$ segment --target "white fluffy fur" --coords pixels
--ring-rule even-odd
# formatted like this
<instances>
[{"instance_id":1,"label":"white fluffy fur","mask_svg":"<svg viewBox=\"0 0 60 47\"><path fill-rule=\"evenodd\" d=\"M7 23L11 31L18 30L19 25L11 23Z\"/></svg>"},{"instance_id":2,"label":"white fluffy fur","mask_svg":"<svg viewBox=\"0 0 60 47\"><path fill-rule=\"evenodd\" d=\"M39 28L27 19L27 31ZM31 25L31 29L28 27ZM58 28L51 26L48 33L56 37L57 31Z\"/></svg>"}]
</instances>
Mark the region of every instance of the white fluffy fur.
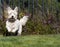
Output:
<instances>
[{"instance_id":1,"label":"white fluffy fur","mask_svg":"<svg viewBox=\"0 0 60 47\"><path fill-rule=\"evenodd\" d=\"M24 26L25 26L25 25L28 20L28 16L24 16L24 17L20 19L20 24Z\"/></svg>"},{"instance_id":2,"label":"white fluffy fur","mask_svg":"<svg viewBox=\"0 0 60 47\"><path fill-rule=\"evenodd\" d=\"M10 32L16 32L18 29L18 35L21 35L22 29L22 25L23 27L26 23L28 19L28 16L22 16L24 17L19 20L17 18L18 10L17 6L13 11L9 6L7 10L8 12L8 19L12 17L13 16L16 20L16 21L12 23L7 20L6 23L6 27L9 33Z\"/></svg>"},{"instance_id":3,"label":"white fluffy fur","mask_svg":"<svg viewBox=\"0 0 60 47\"><path fill-rule=\"evenodd\" d=\"M8 15L8 19L12 17L12 16L16 19L17 19L18 9L18 7L14 7L16 8L13 10L9 7L7 9Z\"/></svg>"},{"instance_id":4,"label":"white fluffy fur","mask_svg":"<svg viewBox=\"0 0 60 47\"><path fill-rule=\"evenodd\" d=\"M24 16L24 17L20 19L19 27L18 34L22 35L21 34L22 30L22 26L26 26L25 25L28 20L28 16Z\"/></svg>"},{"instance_id":5,"label":"white fluffy fur","mask_svg":"<svg viewBox=\"0 0 60 47\"><path fill-rule=\"evenodd\" d=\"M19 20L16 20L16 21L12 23L8 21L6 21L6 27L9 33L10 32L14 32L19 29Z\"/></svg>"}]
</instances>

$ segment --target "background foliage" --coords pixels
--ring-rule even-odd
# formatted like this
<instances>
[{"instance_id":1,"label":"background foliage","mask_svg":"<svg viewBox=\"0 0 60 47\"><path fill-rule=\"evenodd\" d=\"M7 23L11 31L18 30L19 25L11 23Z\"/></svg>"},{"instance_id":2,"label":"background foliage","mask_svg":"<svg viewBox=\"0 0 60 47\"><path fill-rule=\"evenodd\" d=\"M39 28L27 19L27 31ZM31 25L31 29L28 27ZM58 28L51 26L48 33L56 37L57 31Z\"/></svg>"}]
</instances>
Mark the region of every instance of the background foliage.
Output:
<instances>
[{"instance_id":1,"label":"background foliage","mask_svg":"<svg viewBox=\"0 0 60 47\"><path fill-rule=\"evenodd\" d=\"M28 10L26 11L30 13L31 13L31 17L30 17L28 22L27 23L25 27L23 27L23 34L22 32L23 35L26 34L24 35L29 34L56 34L60 33L60 2L59 2L56 0L27 0L29 1L25 0L9 0L9 2L11 3L7 4L13 8L16 6L20 7L19 8L19 18L24 15L24 11ZM1 29L1 33L2 32L6 30L4 25L4 28L3 25L1 27L0 25ZM0 23L2 24L2 20ZM6 0L6 1L7 1L8 0ZM13 4L13 2L14 2L14 3ZM3 24L4 24L4 23L3 22Z\"/></svg>"}]
</instances>

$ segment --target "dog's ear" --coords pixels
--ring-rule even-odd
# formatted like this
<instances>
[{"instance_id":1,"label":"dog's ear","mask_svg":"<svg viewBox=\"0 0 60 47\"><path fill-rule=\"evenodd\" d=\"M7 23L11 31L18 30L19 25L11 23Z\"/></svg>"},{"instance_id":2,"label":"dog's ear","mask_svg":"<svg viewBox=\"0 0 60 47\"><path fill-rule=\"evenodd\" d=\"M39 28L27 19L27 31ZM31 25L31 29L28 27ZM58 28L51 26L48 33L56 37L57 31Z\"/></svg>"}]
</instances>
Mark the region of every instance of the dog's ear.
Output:
<instances>
[{"instance_id":1,"label":"dog's ear","mask_svg":"<svg viewBox=\"0 0 60 47\"><path fill-rule=\"evenodd\" d=\"M18 11L18 7L15 7L14 11Z\"/></svg>"},{"instance_id":2,"label":"dog's ear","mask_svg":"<svg viewBox=\"0 0 60 47\"><path fill-rule=\"evenodd\" d=\"M12 10L11 7L7 7L7 9L8 11Z\"/></svg>"}]
</instances>

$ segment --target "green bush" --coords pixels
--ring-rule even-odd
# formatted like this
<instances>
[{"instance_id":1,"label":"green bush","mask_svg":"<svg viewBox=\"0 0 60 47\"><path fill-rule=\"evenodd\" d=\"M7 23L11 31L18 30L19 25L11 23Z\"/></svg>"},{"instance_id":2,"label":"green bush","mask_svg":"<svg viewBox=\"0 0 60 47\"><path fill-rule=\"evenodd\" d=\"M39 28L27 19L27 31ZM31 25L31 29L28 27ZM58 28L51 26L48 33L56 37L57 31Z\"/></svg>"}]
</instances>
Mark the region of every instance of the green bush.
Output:
<instances>
[{"instance_id":1,"label":"green bush","mask_svg":"<svg viewBox=\"0 0 60 47\"><path fill-rule=\"evenodd\" d=\"M29 20L26 25L25 27L25 31L23 27L24 33L25 34L58 34L56 33L60 31L58 30L57 32L57 28L53 27L53 26L52 22L51 24L42 24L44 23L40 21L42 20L37 17L39 16L35 16L35 18L29 19Z\"/></svg>"}]
</instances>

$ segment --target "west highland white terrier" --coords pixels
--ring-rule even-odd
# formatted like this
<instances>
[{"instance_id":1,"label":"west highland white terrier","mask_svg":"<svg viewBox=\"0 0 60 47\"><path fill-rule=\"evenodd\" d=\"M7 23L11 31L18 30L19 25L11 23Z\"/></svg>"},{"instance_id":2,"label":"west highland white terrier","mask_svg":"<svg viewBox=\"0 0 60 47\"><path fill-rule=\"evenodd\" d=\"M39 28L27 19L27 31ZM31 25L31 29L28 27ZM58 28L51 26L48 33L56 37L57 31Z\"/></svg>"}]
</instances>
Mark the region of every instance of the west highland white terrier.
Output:
<instances>
[{"instance_id":1,"label":"west highland white terrier","mask_svg":"<svg viewBox=\"0 0 60 47\"><path fill-rule=\"evenodd\" d=\"M7 7L8 17L7 18L6 25L7 33L6 31L6 36L15 35L21 35L22 30L22 26L26 26L25 25L28 20L29 15L28 17L28 15L24 15L23 18L22 18L19 20L17 19L18 15L17 17L18 13L18 7L14 7L16 8L14 10L9 7Z\"/></svg>"}]
</instances>

